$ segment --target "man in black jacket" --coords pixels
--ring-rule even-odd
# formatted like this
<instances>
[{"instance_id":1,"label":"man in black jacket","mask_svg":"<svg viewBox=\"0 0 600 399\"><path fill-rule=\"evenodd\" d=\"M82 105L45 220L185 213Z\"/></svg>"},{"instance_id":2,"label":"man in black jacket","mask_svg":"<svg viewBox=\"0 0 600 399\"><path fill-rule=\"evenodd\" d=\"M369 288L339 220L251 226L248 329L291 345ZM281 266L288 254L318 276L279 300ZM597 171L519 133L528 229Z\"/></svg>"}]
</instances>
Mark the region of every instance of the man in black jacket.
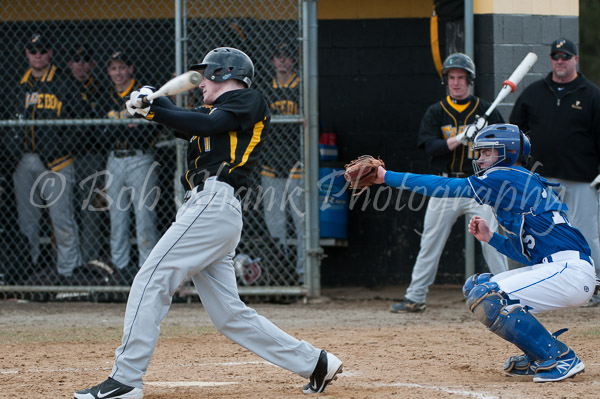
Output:
<instances>
[{"instance_id":1,"label":"man in black jacket","mask_svg":"<svg viewBox=\"0 0 600 399\"><path fill-rule=\"evenodd\" d=\"M546 77L533 83L524 90L517 100L510 116L510 122L519 126L522 131L529 132L532 144L532 155L535 162L533 170L561 184L561 196L569 208L567 212L570 222L583 233L589 244L598 275L600 264L600 245L598 227L598 194L596 185L600 182L600 178L596 179L599 171L600 159L600 89L575 70L579 59L575 44L567 39L557 39L552 43L550 54L552 70ZM590 305L600 305L599 298L593 297Z\"/></svg>"}]
</instances>

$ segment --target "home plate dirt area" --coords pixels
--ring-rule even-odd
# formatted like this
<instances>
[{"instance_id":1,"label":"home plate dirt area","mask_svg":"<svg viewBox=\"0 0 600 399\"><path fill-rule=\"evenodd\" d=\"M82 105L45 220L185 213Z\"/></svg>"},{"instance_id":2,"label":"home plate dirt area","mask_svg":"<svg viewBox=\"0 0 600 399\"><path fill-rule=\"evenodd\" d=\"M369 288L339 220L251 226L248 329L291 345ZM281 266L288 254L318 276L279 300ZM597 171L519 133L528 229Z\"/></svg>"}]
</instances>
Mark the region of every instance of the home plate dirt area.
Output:
<instances>
[{"instance_id":1,"label":"home plate dirt area","mask_svg":"<svg viewBox=\"0 0 600 399\"><path fill-rule=\"evenodd\" d=\"M432 286L425 312L414 314L391 314L387 308L406 291L404 287L354 288L324 289L320 298L288 304L248 303L252 307L289 333L337 355L344 363L344 371L318 397L329 398L423 399L446 398L508 399L513 398L595 398L600 388L600 308L582 308L556 311L538 317L551 332L566 327L570 330L560 337L574 349L586 366L585 372L563 382L538 384L527 377L505 377L501 366L508 357L520 353L515 347L486 330L466 308L459 285ZM125 303L55 302L43 303L5 300L0 302L0 398L72 398L74 391L102 382L111 370L115 350L120 342ZM308 381L290 372L272 365L226 338L215 330L200 302L174 304L161 326L161 336L144 381L144 399L238 398L251 399L304 397L301 387Z\"/></svg>"}]
</instances>

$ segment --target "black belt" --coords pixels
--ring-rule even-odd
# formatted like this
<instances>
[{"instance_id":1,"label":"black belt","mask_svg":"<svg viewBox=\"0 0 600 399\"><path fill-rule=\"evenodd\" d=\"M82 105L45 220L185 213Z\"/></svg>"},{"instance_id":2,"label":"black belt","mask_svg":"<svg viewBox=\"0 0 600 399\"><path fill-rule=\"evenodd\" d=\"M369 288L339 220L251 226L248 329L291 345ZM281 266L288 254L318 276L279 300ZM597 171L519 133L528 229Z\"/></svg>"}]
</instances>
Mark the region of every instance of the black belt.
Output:
<instances>
[{"instance_id":1,"label":"black belt","mask_svg":"<svg viewBox=\"0 0 600 399\"><path fill-rule=\"evenodd\" d=\"M118 158L121 158L135 156L139 156L144 155L144 151L142 150L112 150L112 155Z\"/></svg>"},{"instance_id":2,"label":"black belt","mask_svg":"<svg viewBox=\"0 0 600 399\"><path fill-rule=\"evenodd\" d=\"M205 183L209 181L214 181L214 180L226 183L227 184L231 185L229 182L225 181L217 176L210 176L210 177L206 179L206 180L199 184L191 187L191 190L186 191L184 195L184 204L190 198L193 191L195 190L199 192L203 190L205 186ZM237 196L236 194L236 198L240 199L238 194Z\"/></svg>"},{"instance_id":3,"label":"black belt","mask_svg":"<svg viewBox=\"0 0 600 399\"><path fill-rule=\"evenodd\" d=\"M461 172L445 172L440 175L444 177L461 178L465 178L469 176L467 173Z\"/></svg>"}]
</instances>

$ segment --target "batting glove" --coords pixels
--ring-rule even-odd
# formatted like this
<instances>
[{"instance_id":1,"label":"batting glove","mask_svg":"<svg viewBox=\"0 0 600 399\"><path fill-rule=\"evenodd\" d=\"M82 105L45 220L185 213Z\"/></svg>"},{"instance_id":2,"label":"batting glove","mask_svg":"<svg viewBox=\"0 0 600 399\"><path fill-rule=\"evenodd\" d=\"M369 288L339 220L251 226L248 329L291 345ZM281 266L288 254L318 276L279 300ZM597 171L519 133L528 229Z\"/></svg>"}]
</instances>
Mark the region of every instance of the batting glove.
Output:
<instances>
[{"instance_id":1,"label":"batting glove","mask_svg":"<svg viewBox=\"0 0 600 399\"><path fill-rule=\"evenodd\" d=\"M455 136L456 140L461 144L464 145L468 145L469 142L473 140L474 137L478 131L475 125L471 124L466 127L463 131Z\"/></svg>"},{"instance_id":2,"label":"batting glove","mask_svg":"<svg viewBox=\"0 0 600 399\"><path fill-rule=\"evenodd\" d=\"M143 98L153 93L155 89L150 86L143 86L139 91L135 91L131 93L130 98L126 103L127 109L129 114L133 116L137 116L146 117L150 111L150 107L153 101L154 100L146 101Z\"/></svg>"}]
</instances>

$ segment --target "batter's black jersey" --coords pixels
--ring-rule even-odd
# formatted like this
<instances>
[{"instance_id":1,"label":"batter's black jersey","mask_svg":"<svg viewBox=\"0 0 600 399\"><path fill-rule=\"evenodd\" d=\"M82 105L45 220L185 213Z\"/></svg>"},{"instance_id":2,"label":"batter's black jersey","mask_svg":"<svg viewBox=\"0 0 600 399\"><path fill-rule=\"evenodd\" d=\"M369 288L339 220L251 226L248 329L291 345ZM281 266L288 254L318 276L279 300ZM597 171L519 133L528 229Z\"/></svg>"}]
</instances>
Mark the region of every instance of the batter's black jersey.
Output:
<instances>
[{"instance_id":1,"label":"batter's black jersey","mask_svg":"<svg viewBox=\"0 0 600 399\"><path fill-rule=\"evenodd\" d=\"M188 170L181 179L182 184L188 190L203 183L209 176L217 176L218 180L226 182L232 186L238 192L248 187L249 177L257 162L259 153L262 148L263 139L267 136L270 130L270 115L267 104L262 95L252 89L241 89L227 92L221 95L210 109L202 107L194 111L212 113L218 110L232 113L239 123L239 129L235 131L219 132L206 136L194 136L190 138L187 154ZM176 131L175 135L180 137Z\"/></svg>"},{"instance_id":2,"label":"batter's black jersey","mask_svg":"<svg viewBox=\"0 0 600 399\"><path fill-rule=\"evenodd\" d=\"M299 160L301 162L299 129L297 125L275 125L271 134L265 142L265 150L263 154L264 159L261 174L270 177L288 178L288 176L296 177L300 178L301 170L297 169ZM271 96L269 105L272 115L297 115L299 112L300 79L298 75L294 73L286 83L282 85L279 84L276 78L273 78L269 92Z\"/></svg>"},{"instance_id":3,"label":"batter's black jersey","mask_svg":"<svg viewBox=\"0 0 600 399\"><path fill-rule=\"evenodd\" d=\"M482 116L491 104L472 95L462 101L455 101L448 96L441 101L430 106L427 110L422 120L418 136L418 147L427 148L430 140L443 140L444 144L437 147L448 150L441 153L429 154L433 172L438 174L447 173L463 173L467 176L473 174L472 161L475 155L470 142L468 146L461 145L452 151L448 149L445 142L448 138L453 137L464 130L466 126L475 122L477 116ZM489 124L503 123L503 119L499 111L495 110L488 119Z\"/></svg>"}]
</instances>

